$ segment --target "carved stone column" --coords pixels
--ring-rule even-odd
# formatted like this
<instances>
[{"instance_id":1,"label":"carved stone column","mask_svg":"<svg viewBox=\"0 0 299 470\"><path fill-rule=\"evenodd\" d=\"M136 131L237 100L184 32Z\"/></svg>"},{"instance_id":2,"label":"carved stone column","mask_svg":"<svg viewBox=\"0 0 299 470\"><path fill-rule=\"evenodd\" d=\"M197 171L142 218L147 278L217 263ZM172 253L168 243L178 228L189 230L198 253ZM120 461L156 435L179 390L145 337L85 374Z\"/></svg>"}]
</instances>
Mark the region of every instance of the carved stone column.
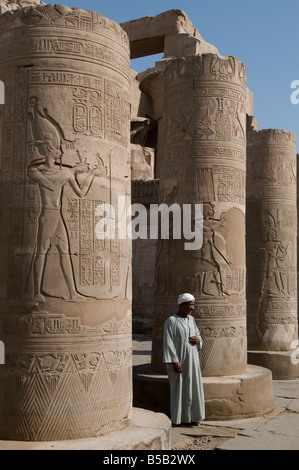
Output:
<instances>
[{"instance_id":1,"label":"carved stone column","mask_svg":"<svg viewBox=\"0 0 299 470\"><path fill-rule=\"evenodd\" d=\"M249 359L251 363L264 365L272 370L274 378L290 378L298 375L298 368L291 361L292 342L297 338L298 331L297 312L297 244L296 145L296 136L291 132L273 129L252 131L248 134L247 169L247 274L248 278L247 303Z\"/></svg>"},{"instance_id":2,"label":"carved stone column","mask_svg":"<svg viewBox=\"0 0 299 470\"><path fill-rule=\"evenodd\" d=\"M45 5L5 13L0 19L0 33L1 80L5 83L6 103L0 118L1 138L0 315L0 336L5 344L6 362L0 369L0 439L46 441L97 436L126 426L131 408L131 241L118 239L117 231L113 239L100 237L100 227L104 215L102 202L117 208L118 195L130 196L129 111L129 50L126 34L118 25L97 13L55 5Z\"/></svg>"},{"instance_id":3,"label":"carved stone column","mask_svg":"<svg viewBox=\"0 0 299 470\"><path fill-rule=\"evenodd\" d=\"M150 367L140 366L134 377L134 394L135 406L143 406L145 402L150 403L151 410L169 412L169 398L168 379L163 362L163 328L165 319L178 311L177 298L180 293L189 292L195 296L196 302L194 316L203 337L203 346L200 357L205 397L206 419L227 419L258 416L273 410L274 404L271 372L267 369L247 364L246 306L245 297L245 190L246 164L246 68L238 59L210 54L197 56L174 60L165 70L164 133L164 150L161 170L159 202L169 209L176 207L180 209L169 218L169 239L160 237L157 248L152 358ZM191 207L194 211L193 216L189 213L184 221L185 209ZM196 207L204 208L202 212L196 213ZM177 214L181 214L182 225L178 220ZM192 231L196 234L192 241Z\"/></svg>"},{"instance_id":4,"label":"carved stone column","mask_svg":"<svg viewBox=\"0 0 299 470\"><path fill-rule=\"evenodd\" d=\"M195 316L202 334L204 345L201 355L203 376L221 376L243 372L247 363L245 288L245 181L246 159L246 67L235 57L220 57L211 53L184 59L174 60L166 69L164 108L164 152L161 166L160 203L173 204L203 204L203 244L199 249L193 250L184 247L185 240L162 240L158 247L152 365L153 369L162 371L162 347L163 325L166 318L177 311L177 296L183 292L192 292L196 298L196 309Z\"/></svg>"}]
</instances>

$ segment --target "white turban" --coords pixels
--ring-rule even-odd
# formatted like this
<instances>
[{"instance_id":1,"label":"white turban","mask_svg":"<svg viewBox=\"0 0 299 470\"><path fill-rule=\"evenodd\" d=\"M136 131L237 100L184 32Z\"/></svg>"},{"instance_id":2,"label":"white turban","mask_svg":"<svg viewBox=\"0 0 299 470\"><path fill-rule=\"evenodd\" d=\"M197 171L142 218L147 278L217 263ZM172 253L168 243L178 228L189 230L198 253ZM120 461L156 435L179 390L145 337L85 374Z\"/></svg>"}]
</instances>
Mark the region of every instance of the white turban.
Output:
<instances>
[{"instance_id":1,"label":"white turban","mask_svg":"<svg viewBox=\"0 0 299 470\"><path fill-rule=\"evenodd\" d=\"M195 299L193 295L188 293L184 293L184 294L179 295L178 300L178 305L182 305L180 304L187 302L195 301Z\"/></svg>"}]
</instances>

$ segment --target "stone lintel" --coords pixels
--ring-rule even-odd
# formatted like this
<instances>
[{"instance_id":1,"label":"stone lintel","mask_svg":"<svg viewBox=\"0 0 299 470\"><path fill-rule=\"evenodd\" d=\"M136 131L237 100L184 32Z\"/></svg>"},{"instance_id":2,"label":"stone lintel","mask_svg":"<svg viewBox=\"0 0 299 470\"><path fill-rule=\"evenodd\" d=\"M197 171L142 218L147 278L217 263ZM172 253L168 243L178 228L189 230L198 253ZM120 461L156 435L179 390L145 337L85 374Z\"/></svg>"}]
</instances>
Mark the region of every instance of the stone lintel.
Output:
<instances>
[{"instance_id":1,"label":"stone lintel","mask_svg":"<svg viewBox=\"0 0 299 470\"><path fill-rule=\"evenodd\" d=\"M154 17L149 16L122 23L120 25L128 35L130 43L131 55L131 59L164 52L165 57L170 56L179 56L183 55L181 49L181 42L184 42L183 49L190 47L189 40L196 46L197 42L203 50L201 52L211 52L218 53L217 49L213 46L205 42L198 31L192 24L185 12L182 10L169 10ZM189 52L193 55L197 49L191 48Z\"/></svg>"}]
</instances>

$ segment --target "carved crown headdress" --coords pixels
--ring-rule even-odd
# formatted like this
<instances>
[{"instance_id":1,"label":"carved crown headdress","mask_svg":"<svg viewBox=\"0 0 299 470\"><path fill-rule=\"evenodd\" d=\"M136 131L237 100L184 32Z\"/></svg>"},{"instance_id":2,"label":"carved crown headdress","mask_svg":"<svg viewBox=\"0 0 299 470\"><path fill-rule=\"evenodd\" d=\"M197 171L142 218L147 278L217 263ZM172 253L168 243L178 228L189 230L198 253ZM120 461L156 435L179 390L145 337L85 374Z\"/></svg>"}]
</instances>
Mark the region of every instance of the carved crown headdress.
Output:
<instances>
[{"instance_id":1,"label":"carved crown headdress","mask_svg":"<svg viewBox=\"0 0 299 470\"><path fill-rule=\"evenodd\" d=\"M31 143L34 143L37 148L40 155L45 156L47 155L49 146L54 147L59 146L64 138L63 132L58 123L53 120L48 114L45 108L42 113L38 108L38 100L36 97L32 97L28 100L31 107L29 113L30 125L31 129L32 139Z\"/></svg>"}]
</instances>

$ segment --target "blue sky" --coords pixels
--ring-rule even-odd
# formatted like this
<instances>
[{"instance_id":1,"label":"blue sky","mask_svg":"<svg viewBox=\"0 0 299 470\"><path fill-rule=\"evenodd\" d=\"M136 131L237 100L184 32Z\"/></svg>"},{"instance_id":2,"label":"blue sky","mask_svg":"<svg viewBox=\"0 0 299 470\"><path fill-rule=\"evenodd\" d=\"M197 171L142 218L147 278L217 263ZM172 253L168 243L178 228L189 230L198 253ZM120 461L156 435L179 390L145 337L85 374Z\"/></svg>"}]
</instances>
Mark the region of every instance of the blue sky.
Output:
<instances>
[{"instance_id":1,"label":"blue sky","mask_svg":"<svg viewBox=\"0 0 299 470\"><path fill-rule=\"evenodd\" d=\"M293 131L297 137L297 148L299 149L299 0L286 0L282 1L274 0L167 0L126 0L68 0L60 2L70 7L77 7L98 12L110 19L119 23L146 16L154 16L167 10L176 9L183 9L204 40L214 45L222 55L231 55L240 59L247 66L247 86L254 92L254 113L257 120L259 129L275 128ZM155 55L142 59L132 61L132 68L137 71L142 71L154 65ZM298 79L298 104L292 104L290 98L295 89L291 89L291 83Z\"/></svg>"}]
</instances>

